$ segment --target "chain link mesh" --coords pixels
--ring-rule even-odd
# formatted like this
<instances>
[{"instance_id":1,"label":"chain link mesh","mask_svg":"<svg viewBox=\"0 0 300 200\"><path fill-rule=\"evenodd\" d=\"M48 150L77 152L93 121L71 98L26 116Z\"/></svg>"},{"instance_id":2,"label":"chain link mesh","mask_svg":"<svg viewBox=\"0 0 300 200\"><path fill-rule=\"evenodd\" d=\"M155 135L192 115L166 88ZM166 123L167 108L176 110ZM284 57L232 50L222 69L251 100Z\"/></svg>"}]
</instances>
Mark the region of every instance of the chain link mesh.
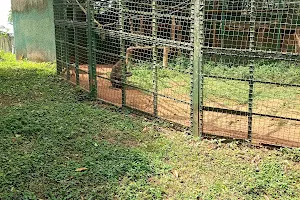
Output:
<instances>
[{"instance_id":1,"label":"chain link mesh","mask_svg":"<svg viewBox=\"0 0 300 200\"><path fill-rule=\"evenodd\" d=\"M97 98L120 107L127 107L192 129L194 133L203 136L212 135L251 140L255 143L300 147L300 70L299 65L300 43L300 2L288 0L155 0L54 0L58 73L71 82L89 91Z\"/></svg>"}]
</instances>

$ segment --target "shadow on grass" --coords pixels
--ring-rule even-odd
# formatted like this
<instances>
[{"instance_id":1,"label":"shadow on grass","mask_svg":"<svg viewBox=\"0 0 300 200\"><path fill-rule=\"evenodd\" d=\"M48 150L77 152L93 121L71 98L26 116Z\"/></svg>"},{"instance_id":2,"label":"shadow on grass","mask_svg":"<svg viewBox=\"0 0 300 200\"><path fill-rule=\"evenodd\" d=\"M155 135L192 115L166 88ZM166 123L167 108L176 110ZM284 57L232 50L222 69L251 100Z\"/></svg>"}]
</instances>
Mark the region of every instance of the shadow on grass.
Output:
<instances>
[{"instance_id":1,"label":"shadow on grass","mask_svg":"<svg viewBox=\"0 0 300 200\"><path fill-rule=\"evenodd\" d=\"M5 103L1 101L9 98L11 102L5 101L9 105L16 103L30 102L39 100L44 101L70 100L70 98L75 98L75 88L70 87L67 83L59 79L55 74L54 68L46 67L39 69L26 69L17 67L15 68L3 68L0 66L0 103Z\"/></svg>"}]
</instances>

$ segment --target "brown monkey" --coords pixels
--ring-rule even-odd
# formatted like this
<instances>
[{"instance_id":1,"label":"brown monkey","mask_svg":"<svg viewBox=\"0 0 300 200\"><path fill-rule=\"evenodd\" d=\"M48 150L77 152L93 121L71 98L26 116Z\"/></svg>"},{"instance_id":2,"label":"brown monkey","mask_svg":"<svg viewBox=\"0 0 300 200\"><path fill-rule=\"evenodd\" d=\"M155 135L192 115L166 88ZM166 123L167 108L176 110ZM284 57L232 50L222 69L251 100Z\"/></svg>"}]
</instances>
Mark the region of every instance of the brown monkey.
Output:
<instances>
[{"instance_id":1,"label":"brown monkey","mask_svg":"<svg viewBox=\"0 0 300 200\"><path fill-rule=\"evenodd\" d=\"M112 68L112 70L110 76L110 80L113 88L117 88L121 89L122 87L122 62L120 59ZM125 76L128 77L132 76L132 73L130 72L126 72Z\"/></svg>"}]
</instances>

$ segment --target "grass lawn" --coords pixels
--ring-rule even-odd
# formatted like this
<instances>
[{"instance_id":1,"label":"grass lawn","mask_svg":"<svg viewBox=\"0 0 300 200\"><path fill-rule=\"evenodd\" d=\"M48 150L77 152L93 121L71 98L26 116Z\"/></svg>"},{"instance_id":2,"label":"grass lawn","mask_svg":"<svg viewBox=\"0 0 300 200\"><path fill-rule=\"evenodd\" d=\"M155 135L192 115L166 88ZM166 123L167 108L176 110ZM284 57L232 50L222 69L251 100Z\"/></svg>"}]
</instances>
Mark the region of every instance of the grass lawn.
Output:
<instances>
[{"instance_id":1,"label":"grass lawn","mask_svg":"<svg viewBox=\"0 0 300 200\"><path fill-rule=\"evenodd\" d=\"M227 58L227 60L218 62L206 62L203 67L204 74L208 76L218 76L227 77L229 80L206 77L204 79L204 102L214 101L221 98L223 102L229 106L236 105L248 105L249 87L249 83L246 81L235 81L229 79L233 78L248 80L250 76L248 63L235 61L236 63L229 63L234 59L238 60L238 58L232 58L232 60ZM158 90L160 93L166 90L171 90L172 97L180 99L183 95L189 97L191 88L191 76L189 73L189 61L182 57L176 59L171 61L168 68L159 68L157 73L158 85ZM284 84L296 84L300 85L300 67L295 65L295 63L290 63L283 61L272 61L258 60L255 64L254 78L261 81L274 82ZM285 87L281 86L255 83L253 99L259 105L261 101L276 100L284 101L296 108L300 109L299 105L293 103L291 99L299 99L300 89L296 87ZM153 91L153 78L152 63L148 63L138 63L134 66L130 68L133 74L133 76L128 79L130 83L144 89Z\"/></svg>"},{"instance_id":2,"label":"grass lawn","mask_svg":"<svg viewBox=\"0 0 300 200\"><path fill-rule=\"evenodd\" d=\"M120 113L109 107L89 101L88 95L56 77L54 65L48 64L38 64L25 61L18 62L9 54L0 53L0 195L0 199L267 199L299 199L300 193L300 149L286 149L268 150L264 148L256 148L235 142L229 143L224 143L219 140L205 140L201 141L163 126L159 127L143 118L130 113Z\"/></svg>"}]
</instances>

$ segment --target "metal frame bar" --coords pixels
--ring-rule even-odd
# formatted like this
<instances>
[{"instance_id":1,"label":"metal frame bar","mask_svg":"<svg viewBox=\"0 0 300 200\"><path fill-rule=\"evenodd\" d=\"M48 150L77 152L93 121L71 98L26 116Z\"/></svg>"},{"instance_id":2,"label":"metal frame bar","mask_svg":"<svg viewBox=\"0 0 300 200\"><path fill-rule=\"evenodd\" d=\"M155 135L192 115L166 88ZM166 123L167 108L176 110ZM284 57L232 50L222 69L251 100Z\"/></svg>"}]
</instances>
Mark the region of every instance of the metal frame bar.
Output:
<instances>
[{"instance_id":1,"label":"metal frame bar","mask_svg":"<svg viewBox=\"0 0 300 200\"><path fill-rule=\"evenodd\" d=\"M248 105L248 139L251 140L252 138L253 117L253 103L254 83L254 75L255 63L254 59L251 59L250 61L249 72L249 86ZM249 0L251 1L250 20L250 36L249 51L252 51L253 47L254 49L255 41L254 42L255 35L255 19L256 21L255 12L255 0Z\"/></svg>"},{"instance_id":2,"label":"metal frame bar","mask_svg":"<svg viewBox=\"0 0 300 200\"><path fill-rule=\"evenodd\" d=\"M78 35L77 31L78 33L77 27L73 26L74 36L74 45L75 61L75 65L76 81L76 85L80 86L80 82L79 78L80 80L79 69L79 58L78 45L79 47L78 43L79 37L78 39ZM77 21L77 15L76 8L73 4L73 21Z\"/></svg>"},{"instance_id":3,"label":"metal frame bar","mask_svg":"<svg viewBox=\"0 0 300 200\"><path fill-rule=\"evenodd\" d=\"M122 62L122 98L122 107L126 106L126 77L127 67L125 63L124 62L126 54L125 46L125 42L124 38L120 37L120 54ZM120 33L123 33L124 29L124 15L123 0L119 0L119 19Z\"/></svg>"},{"instance_id":4,"label":"metal frame bar","mask_svg":"<svg viewBox=\"0 0 300 200\"><path fill-rule=\"evenodd\" d=\"M157 5L157 0L152 0L152 28L153 46L152 50L153 56L153 92L153 104L154 104L153 108L154 116L157 117L158 115L158 82L157 84L158 76L158 69L157 62L158 50L157 46L155 42L157 39L157 33L158 29L157 24L157 13L156 9Z\"/></svg>"},{"instance_id":5,"label":"metal frame bar","mask_svg":"<svg viewBox=\"0 0 300 200\"><path fill-rule=\"evenodd\" d=\"M70 80L70 76L69 61L70 60L69 55L69 50L68 46L69 48L68 41L68 27L66 26L64 26L64 43L65 55L65 59L67 74L67 80ZM65 5L63 13L64 19L65 20L67 20L67 11L68 7L66 3L66 7Z\"/></svg>"},{"instance_id":6,"label":"metal frame bar","mask_svg":"<svg viewBox=\"0 0 300 200\"><path fill-rule=\"evenodd\" d=\"M192 130L194 135L198 135L201 137L203 133L203 86L204 82L203 77L203 55L202 48L204 40L203 36L204 32L204 25L203 21L204 15L204 9L203 0L195 0L194 8L193 12L194 16L194 27L193 34L194 44L193 71L193 99L192 103L193 109L193 130Z\"/></svg>"},{"instance_id":7,"label":"metal frame bar","mask_svg":"<svg viewBox=\"0 0 300 200\"><path fill-rule=\"evenodd\" d=\"M87 31L88 43L88 49L89 75L89 80L90 92L91 98L96 98L97 96L97 85L96 70L96 66L93 54L94 44L94 32L93 11L93 7L92 9L93 4L93 0L88 0L87 15L87 21L88 27Z\"/></svg>"}]
</instances>

